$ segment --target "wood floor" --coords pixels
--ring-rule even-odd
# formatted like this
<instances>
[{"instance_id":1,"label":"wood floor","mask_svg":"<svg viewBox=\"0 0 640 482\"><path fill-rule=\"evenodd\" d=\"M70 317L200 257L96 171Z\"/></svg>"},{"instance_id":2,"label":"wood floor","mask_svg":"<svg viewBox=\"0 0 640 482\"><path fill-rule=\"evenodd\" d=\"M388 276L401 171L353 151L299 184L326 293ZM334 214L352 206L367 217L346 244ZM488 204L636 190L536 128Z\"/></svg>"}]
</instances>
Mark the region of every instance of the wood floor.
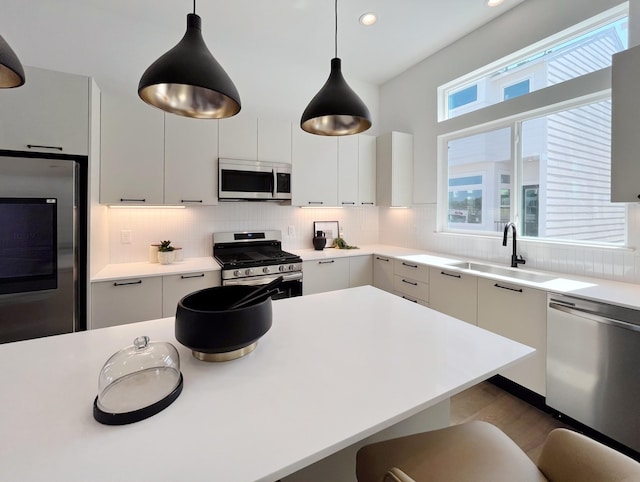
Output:
<instances>
[{"instance_id":1,"label":"wood floor","mask_svg":"<svg viewBox=\"0 0 640 482\"><path fill-rule=\"evenodd\" d=\"M563 423L544 412L530 405L489 382L483 382L451 398L451 424L457 424L473 420L482 420L491 423L499 428L515 441L517 445L523 449L532 460L536 462L548 433L556 427L567 427Z\"/></svg>"}]
</instances>

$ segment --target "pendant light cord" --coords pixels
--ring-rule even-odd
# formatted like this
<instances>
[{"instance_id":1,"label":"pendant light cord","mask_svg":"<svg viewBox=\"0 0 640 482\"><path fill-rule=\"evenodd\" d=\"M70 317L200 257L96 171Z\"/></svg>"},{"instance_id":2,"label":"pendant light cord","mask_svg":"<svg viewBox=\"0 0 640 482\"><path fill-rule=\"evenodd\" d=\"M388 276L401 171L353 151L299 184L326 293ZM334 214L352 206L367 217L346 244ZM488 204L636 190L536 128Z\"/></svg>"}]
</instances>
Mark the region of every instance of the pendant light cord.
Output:
<instances>
[{"instance_id":1,"label":"pendant light cord","mask_svg":"<svg viewBox=\"0 0 640 482\"><path fill-rule=\"evenodd\" d=\"M334 43L335 47L335 53L334 57L336 58L338 57L337 52L337 48L338 28L338 17L337 0L335 0L335 33L334 35L335 39Z\"/></svg>"},{"instance_id":2,"label":"pendant light cord","mask_svg":"<svg viewBox=\"0 0 640 482\"><path fill-rule=\"evenodd\" d=\"M193 13L196 14L196 0L194 0L193 3Z\"/></svg>"}]
</instances>

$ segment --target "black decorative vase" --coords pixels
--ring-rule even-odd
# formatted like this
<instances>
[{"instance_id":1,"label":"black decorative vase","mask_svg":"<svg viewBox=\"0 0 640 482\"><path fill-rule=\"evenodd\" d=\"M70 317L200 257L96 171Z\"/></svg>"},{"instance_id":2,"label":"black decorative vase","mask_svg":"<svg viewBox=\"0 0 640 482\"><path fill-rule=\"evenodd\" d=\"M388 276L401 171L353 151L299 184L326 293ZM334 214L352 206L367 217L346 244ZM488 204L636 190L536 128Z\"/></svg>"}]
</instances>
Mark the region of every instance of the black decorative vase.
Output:
<instances>
[{"instance_id":1,"label":"black decorative vase","mask_svg":"<svg viewBox=\"0 0 640 482\"><path fill-rule=\"evenodd\" d=\"M313 241L314 249L317 250L323 250L323 249L326 245L326 238L323 231L317 231L315 236L313 237Z\"/></svg>"}]
</instances>

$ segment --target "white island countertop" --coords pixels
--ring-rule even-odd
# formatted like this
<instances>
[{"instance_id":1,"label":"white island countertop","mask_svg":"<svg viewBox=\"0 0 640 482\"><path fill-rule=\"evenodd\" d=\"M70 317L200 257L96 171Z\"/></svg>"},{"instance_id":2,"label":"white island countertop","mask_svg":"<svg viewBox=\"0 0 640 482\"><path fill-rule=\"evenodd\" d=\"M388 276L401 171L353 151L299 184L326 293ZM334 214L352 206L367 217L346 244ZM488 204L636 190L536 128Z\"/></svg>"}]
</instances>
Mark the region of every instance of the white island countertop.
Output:
<instances>
[{"instance_id":1,"label":"white island countertop","mask_svg":"<svg viewBox=\"0 0 640 482\"><path fill-rule=\"evenodd\" d=\"M0 345L0 407L0 466L3 480L38 481L44 480L89 481L144 480L177 481L272 482L438 403L533 353L533 349L368 286L273 302L273 326L250 355L229 362L209 363L196 360L188 349L175 341L172 318ZM151 418L126 426L103 426L93 419L92 408L99 372L108 357L141 335L173 343L179 351L185 389L171 406Z\"/></svg>"}]
</instances>

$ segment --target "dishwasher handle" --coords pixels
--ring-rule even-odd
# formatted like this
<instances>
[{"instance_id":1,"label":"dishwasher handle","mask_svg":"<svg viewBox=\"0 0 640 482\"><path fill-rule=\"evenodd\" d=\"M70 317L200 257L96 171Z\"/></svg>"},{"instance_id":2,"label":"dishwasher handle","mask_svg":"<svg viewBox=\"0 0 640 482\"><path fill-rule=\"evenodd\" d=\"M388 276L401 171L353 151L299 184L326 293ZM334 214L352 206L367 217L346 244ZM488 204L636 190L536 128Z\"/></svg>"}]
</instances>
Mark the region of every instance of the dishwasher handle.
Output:
<instances>
[{"instance_id":1,"label":"dishwasher handle","mask_svg":"<svg viewBox=\"0 0 640 482\"><path fill-rule=\"evenodd\" d=\"M573 306L568 306L564 304L553 302L549 302L549 308L554 309L569 314L577 316L593 321L614 326L633 331L640 332L640 326L635 324L607 317L593 311L577 308Z\"/></svg>"}]
</instances>

